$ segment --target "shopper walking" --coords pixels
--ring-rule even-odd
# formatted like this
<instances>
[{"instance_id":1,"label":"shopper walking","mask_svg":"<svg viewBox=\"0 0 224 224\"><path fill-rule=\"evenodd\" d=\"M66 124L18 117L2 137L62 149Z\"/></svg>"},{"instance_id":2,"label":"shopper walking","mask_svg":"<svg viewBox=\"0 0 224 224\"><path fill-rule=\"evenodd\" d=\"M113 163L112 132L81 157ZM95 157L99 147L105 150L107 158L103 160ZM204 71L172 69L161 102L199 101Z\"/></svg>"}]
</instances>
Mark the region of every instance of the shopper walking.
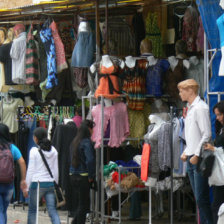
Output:
<instances>
[{"instance_id":1,"label":"shopper walking","mask_svg":"<svg viewBox=\"0 0 224 224\"><path fill-rule=\"evenodd\" d=\"M58 213L56 209L56 199L54 191L54 180L58 183L58 154L55 148L51 144L51 143L47 138L47 129L39 127L34 130L33 137L34 141L37 145L37 147L33 147L30 151L29 162L26 179L28 187L26 192L23 193L26 198L29 190L29 199L28 220L28 224L36 224L37 198L37 191L38 181L40 186L39 191L39 201L43 196L45 199L47 208L52 224L60 224L60 219ZM53 175L54 179L50 175L46 167L40 154L39 150L41 150L46 160Z\"/></svg>"},{"instance_id":2,"label":"shopper walking","mask_svg":"<svg viewBox=\"0 0 224 224\"><path fill-rule=\"evenodd\" d=\"M74 213L74 218L71 224L85 224L86 219L86 215L89 211L90 205L90 186L93 182L95 177L95 153L93 145L90 138L92 134L94 125L93 121L85 120L81 124L78 130L77 136L76 136L71 144L71 156L70 177L72 189L73 200L76 200L76 207Z\"/></svg>"},{"instance_id":3,"label":"shopper walking","mask_svg":"<svg viewBox=\"0 0 224 224\"><path fill-rule=\"evenodd\" d=\"M209 193L208 178L203 177L200 172L196 171L196 166L202 145L205 142L209 142L211 135L211 126L208 106L198 95L199 84L193 79L188 79L178 83L179 94L182 101L187 101L187 105L188 109L186 118L185 119L185 128L186 148L181 157L182 161L187 161L187 171L198 208L199 208L200 220L200 224L213 224L212 213L209 198Z\"/></svg>"},{"instance_id":4,"label":"shopper walking","mask_svg":"<svg viewBox=\"0 0 224 224\"><path fill-rule=\"evenodd\" d=\"M221 101L214 106L213 111L215 113L216 117L216 121L215 126L216 136L214 144L214 146L208 143L203 147L208 150L215 151L217 147L222 147L223 149L223 154L224 152L224 101ZM224 204L224 186L213 186L213 201L212 205L213 217L213 224L217 224L218 218L218 212L220 207L223 202Z\"/></svg>"},{"instance_id":5,"label":"shopper walking","mask_svg":"<svg viewBox=\"0 0 224 224\"><path fill-rule=\"evenodd\" d=\"M14 168L14 161L16 161L19 165L20 166L21 178L20 187L23 192L26 188L25 175L26 177L26 165L24 160L20 151L15 145L11 143L9 133L9 127L4 124L0 123L0 223L2 224L6 224L7 222L7 210L8 206L13 194L13 190Z\"/></svg>"}]
</instances>

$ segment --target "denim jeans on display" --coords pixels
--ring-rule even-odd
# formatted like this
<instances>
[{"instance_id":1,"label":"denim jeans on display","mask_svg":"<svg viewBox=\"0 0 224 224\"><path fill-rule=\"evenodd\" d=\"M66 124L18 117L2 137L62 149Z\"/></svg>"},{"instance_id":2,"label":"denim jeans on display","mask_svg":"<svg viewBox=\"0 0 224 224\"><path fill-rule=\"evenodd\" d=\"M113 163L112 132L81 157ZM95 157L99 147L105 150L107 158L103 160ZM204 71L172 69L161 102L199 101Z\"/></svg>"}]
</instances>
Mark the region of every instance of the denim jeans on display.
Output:
<instances>
[{"instance_id":1,"label":"denim jeans on display","mask_svg":"<svg viewBox=\"0 0 224 224\"><path fill-rule=\"evenodd\" d=\"M94 36L92 32L80 32L78 35L78 39L75 46L73 51L72 56L71 66L74 67L89 67L94 61L94 57L95 41Z\"/></svg>"},{"instance_id":2,"label":"denim jeans on display","mask_svg":"<svg viewBox=\"0 0 224 224\"><path fill-rule=\"evenodd\" d=\"M54 191L54 187L50 187L42 188L40 187L39 195L39 199L40 199L44 196L46 203L47 208L52 224L60 224L60 219L58 213L56 209L56 199ZM34 224L36 223L36 219L37 201L37 188L30 188L29 191L29 203L28 216L28 220L27 224Z\"/></svg>"},{"instance_id":3,"label":"denim jeans on display","mask_svg":"<svg viewBox=\"0 0 224 224\"><path fill-rule=\"evenodd\" d=\"M7 222L7 210L8 206L13 194L13 184L0 184L0 223L2 224L6 224Z\"/></svg>"},{"instance_id":4,"label":"denim jeans on display","mask_svg":"<svg viewBox=\"0 0 224 224\"><path fill-rule=\"evenodd\" d=\"M88 179L88 176L72 175L69 177L71 178L72 192L72 196L76 201L76 207L74 213L74 218L72 222L72 224L85 224L86 218L86 214L89 212L90 208L90 187Z\"/></svg>"},{"instance_id":5,"label":"denim jeans on display","mask_svg":"<svg viewBox=\"0 0 224 224\"><path fill-rule=\"evenodd\" d=\"M211 206L209 198L209 193L208 178L203 177L196 169L196 165L191 164L189 160L191 159L189 158L188 157L187 166L187 171L190 181L191 185L197 205L199 209L200 219L200 224L213 224L213 220Z\"/></svg>"}]
</instances>

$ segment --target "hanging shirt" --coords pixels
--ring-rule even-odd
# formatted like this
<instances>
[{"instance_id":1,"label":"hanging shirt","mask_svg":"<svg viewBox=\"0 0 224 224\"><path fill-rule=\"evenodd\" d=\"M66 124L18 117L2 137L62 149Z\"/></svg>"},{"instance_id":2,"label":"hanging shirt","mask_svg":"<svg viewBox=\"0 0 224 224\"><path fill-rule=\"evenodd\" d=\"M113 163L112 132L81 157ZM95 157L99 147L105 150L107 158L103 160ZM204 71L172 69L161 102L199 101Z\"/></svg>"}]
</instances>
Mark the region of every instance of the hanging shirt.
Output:
<instances>
[{"instance_id":1,"label":"hanging shirt","mask_svg":"<svg viewBox=\"0 0 224 224\"><path fill-rule=\"evenodd\" d=\"M18 106L23 106L23 102L22 99L18 98L11 98L13 99L9 102L2 100L0 103L0 109L2 106L2 102L3 104L3 114L1 114L0 113L1 117L3 116L2 122L9 127L9 132L12 133L16 133L18 130L17 110ZM1 110L0 112L1 113Z\"/></svg>"},{"instance_id":2,"label":"hanging shirt","mask_svg":"<svg viewBox=\"0 0 224 224\"><path fill-rule=\"evenodd\" d=\"M26 58L26 84L32 84L37 85L39 80L39 76L38 61L37 47L35 41L34 42L34 37L32 33L33 31L33 27L32 24L29 28L29 30L27 35L27 39Z\"/></svg>"},{"instance_id":3,"label":"hanging shirt","mask_svg":"<svg viewBox=\"0 0 224 224\"><path fill-rule=\"evenodd\" d=\"M64 69L68 68L67 62L66 62L64 46L62 42L61 37L59 35L57 27L57 24L53 21L49 27L51 28L52 34L55 44L56 55L57 69L57 73L59 73Z\"/></svg>"},{"instance_id":4,"label":"hanging shirt","mask_svg":"<svg viewBox=\"0 0 224 224\"><path fill-rule=\"evenodd\" d=\"M12 80L14 83L21 84L25 84L26 80L25 71L25 67L26 49L26 32L23 32L19 34L18 38L14 39L12 45L10 52L10 55L12 59Z\"/></svg>"},{"instance_id":5,"label":"hanging shirt","mask_svg":"<svg viewBox=\"0 0 224 224\"><path fill-rule=\"evenodd\" d=\"M0 50L0 62L2 62L4 66L4 70L5 82L6 85L13 85L14 83L12 81L12 59L10 55L10 51L12 46L12 43L13 42L1 45Z\"/></svg>"}]
</instances>

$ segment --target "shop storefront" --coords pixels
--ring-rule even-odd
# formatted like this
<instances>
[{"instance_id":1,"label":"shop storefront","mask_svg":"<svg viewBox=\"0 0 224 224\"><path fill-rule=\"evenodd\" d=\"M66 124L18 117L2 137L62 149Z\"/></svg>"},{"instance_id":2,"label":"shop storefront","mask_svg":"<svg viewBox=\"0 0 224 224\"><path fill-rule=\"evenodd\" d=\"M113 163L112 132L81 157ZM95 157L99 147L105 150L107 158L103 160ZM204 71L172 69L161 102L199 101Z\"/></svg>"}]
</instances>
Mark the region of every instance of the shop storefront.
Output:
<instances>
[{"instance_id":1,"label":"shop storefront","mask_svg":"<svg viewBox=\"0 0 224 224\"><path fill-rule=\"evenodd\" d=\"M141 205L147 197L149 223L153 223L152 217L169 217L171 223L184 217L182 210L186 207L194 216L191 221L196 219L197 214L192 194L186 174L186 167L180 159L185 146L184 142L182 109L184 105L180 100L177 84L186 79L195 79L199 85L199 97L207 99L211 109L217 101L222 99L224 81L219 69L221 55L218 28L215 21L224 13L218 3L207 3L202 0L191 1L185 0L109 0L83 1L79 0L55 1L34 1L1 1L0 8L0 121L9 126L12 139L20 149L27 164L31 147L35 144L32 139L33 131L37 126L48 128L49 137L59 154L59 183L70 199L69 182L69 147L76 134L81 119L93 119L95 125L92 139L95 144L97 164L96 180L98 184L98 191L94 192L91 203L94 219L104 221L114 219L121 223L123 202L130 198L130 209L129 218L139 220L142 216ZM26 203L19 189L19 180L16 180L14 202ZM71 214L74 208L73 200L69 200L67 209ZM208 17L209 7L214 8L215 13ZM74 120L76 125L71 124Z\"/></svg>"}]
</instances>

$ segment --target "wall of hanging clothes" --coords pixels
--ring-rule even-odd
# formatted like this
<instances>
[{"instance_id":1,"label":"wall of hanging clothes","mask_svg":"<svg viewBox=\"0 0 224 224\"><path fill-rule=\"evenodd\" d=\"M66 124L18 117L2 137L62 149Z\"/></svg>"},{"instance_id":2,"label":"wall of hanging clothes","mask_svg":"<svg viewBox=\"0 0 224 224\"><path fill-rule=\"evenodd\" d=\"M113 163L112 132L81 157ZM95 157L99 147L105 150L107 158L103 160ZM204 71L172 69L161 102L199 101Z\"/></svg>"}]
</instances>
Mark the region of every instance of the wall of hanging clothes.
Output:
<instances>
[{"instance_id":1,"label":"wall of hanging clothes","mask_svg":"<svg viewBox=\"0 0 224 224\"><path fill-rule=\"evenodd\" d=\"M77 99L81 99L81 95L86 94L87 73L88 67L93 61L95 49L95 41L94 34L90 29L86 30L80 29L70 21L63 20L59 22L55 22L53 18L45 16L38 21L30 21L30 23L19 23L12 27L0 27L1 36L0 45L0 92L16 91L21 92L35 92L36 96L35 101L36 105L59 105L70 106L74 105ZM82 57L80 57L82 52L84 56L88 55L86 64L80 64ZM86 38L90 38L91 41L87 47L85 44ZM74 65L76 68L72 69ZM88 24L87 20L85 23Z\"/></svg>"},{"instance_id":2,"label":"wall of hanging clothes","mask_svg":"<svg viewBox=\"0 0 224 224\"><path fill-rule=\"evenodd\" d=\"M72 119L75 115L75 106L68 107L46 106L37 106L27 107L19 106L17 112L17 117L16 121L18 125L18 130L16 140L15 138L16 143L20 150L27 165L28 165L29 151L35 144L33 140L33 132L36 127L43 127L48 129L48 137L57 150L59 155L59 181L63 189L67 190L68 186L67 182L69 173L68 151L71 142L76 135L77 131L77 127ZM15 200L18 201L22 201L24 200L20 192L20 180L18 177L15 181L15 189L16 187Z\"/></svg>"}]
</instances>

